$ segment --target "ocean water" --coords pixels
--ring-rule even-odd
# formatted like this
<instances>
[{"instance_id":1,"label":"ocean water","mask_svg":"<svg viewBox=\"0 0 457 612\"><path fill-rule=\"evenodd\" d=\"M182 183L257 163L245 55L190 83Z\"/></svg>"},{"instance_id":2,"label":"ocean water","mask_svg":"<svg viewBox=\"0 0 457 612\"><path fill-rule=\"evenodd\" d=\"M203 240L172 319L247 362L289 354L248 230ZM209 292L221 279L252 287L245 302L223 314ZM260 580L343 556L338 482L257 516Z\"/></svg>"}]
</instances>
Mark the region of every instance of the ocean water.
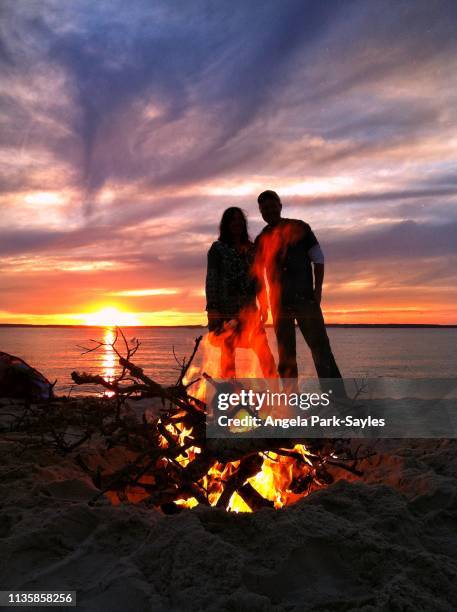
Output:
<instances>
[{"instance_id":1,"label":"ocean water","mask_svg":"<svg viewBox=\"0 0 457 612\"><path fill-rule=\"evenodd\" d=\"M335 357L344 377L446 378L457 376L457 328L329 328L328 332ZM57 379L56 390L59 394L79 394L89 392L93 387L78 387L73 385L70 375L73 370L112 376L117 368L117 357L110 347L105 346L84 355L82 347L95 347L91 340L112 342L113 330L100 328L66 328L2 327L0 331L0 350L19 356L48 377L52 382ZM139 338L140 346L133 361L158 383L171 384L176 381L180 370L173 354L179 359L191 355L195 338L207 330L192 328L125 328L126 338ZM310 353L301 335L297 329L297 352L300 375L311 377L316 376ZM251 358L249 351L239 350L237 354L237 365L241 370ZM211 360L207 367L213 368L212 374L217 377L218 349L212 349ZM275 358L277 354L273 330L268 328L268 336ZM197 354L194 364L200 367L204 352L204 347Z\"/></svg>"}]
</instances>

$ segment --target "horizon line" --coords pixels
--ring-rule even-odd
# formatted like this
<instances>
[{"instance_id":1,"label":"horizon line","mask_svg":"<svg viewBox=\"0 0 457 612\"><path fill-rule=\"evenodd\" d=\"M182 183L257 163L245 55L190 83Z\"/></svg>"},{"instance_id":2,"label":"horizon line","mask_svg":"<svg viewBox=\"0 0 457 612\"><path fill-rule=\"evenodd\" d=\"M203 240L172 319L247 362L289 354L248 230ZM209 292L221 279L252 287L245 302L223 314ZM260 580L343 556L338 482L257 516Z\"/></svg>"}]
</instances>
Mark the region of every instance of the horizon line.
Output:
<instances>
[{"instance_id":1,"label":"horizon line","mask_svg":"<svg viewBox=\"0 0 457 612\"><path fill-rule=\"evenodd\" d=\"M207 329L207 325L192 324L148 325L97 325L75 324L43 324L21 323L0 323L0 327L26 327L49 328L100 328L100 329L117 327L122 329L125 328L141 329L150 328L180 328ZM438 323L326 323L325 327L382 327L399 328L403 327L420 328L457 328L457 323L442 324ZM273 324L266 324L265 327L273 327Z\"/></svg>"}]
</instances>

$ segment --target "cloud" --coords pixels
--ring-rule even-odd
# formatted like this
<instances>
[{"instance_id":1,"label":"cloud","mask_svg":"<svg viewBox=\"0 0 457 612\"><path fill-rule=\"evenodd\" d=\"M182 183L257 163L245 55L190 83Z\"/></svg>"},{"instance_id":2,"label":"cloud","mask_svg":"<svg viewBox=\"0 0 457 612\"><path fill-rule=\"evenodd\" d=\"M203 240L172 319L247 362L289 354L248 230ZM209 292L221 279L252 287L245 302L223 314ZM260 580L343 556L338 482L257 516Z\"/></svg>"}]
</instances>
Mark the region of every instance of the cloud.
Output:
<instances>
[{"instance_id":1,"label":"cloud","mask_svg":"<svg viewBox=\"0 0 457 612\"><path fill-rule=\"evenodd\" d=\"M374 228L358 230L343 237L334 237L328 241L325 248L331 259L355 260L359 261L399 259L415 258L419 261L428 257L442 257L457 254L457 242L455 238L457 231L457 221L453 223L437 225L418 223L412 220L402 222Z\"/></svg>"},{"instance_id":2,"label":"cloud","mask_svg":"<svg viewBox=\"0 0 457 612\"><path fill-rule=\"evenodd\" d=\"M5 38L17 63L11 79L25 74L39 89L39 100L28 100L24 93L7 94L3 105L12 125L34 125L28 144L44 142L73 168L83 195L86 212L94 210L97 190L112 177L128 182L140 178L150 187L183 185L267 163L274 142L293 144L287 131L297 123L296 135L317 131L329 146L308 156L310 167L383 151L393 144L433 128L443 112L443 106L424 96L411 101L411 97L384 96L378 89L391 78L404 74L405 69L429 73L433 59L454 46L447 14L452 15L452 6L444 3L439 14L420 2L413 11L403 6L380 11L363 3L320 4L298 1L258 6L240 3L207 11L204 4L175 5L135 2L128 9L120 2L71 3L71 7L52 1L19 9L9 2L7 6L15 22L15 37L5 27ZM353 98L354 83L363 88L364 95ZM332 92L330 82L339 83L341 90ZM54 87L46 92L44 84L51 81ZM443 93L451 97L451 84ZM17 136L12 135L12 145L17 146Z\"/></svg>"},{"instance_id":3,"label":"cloud","mask_svg":"<svg viewBox=\"0 0 457 612\"><path fill-rule=\"evenodd\" d=\"M179 293L178 289L162 288L155 288L151 289L133 289L129 290L115 291L111 292L111 295L115 296L124 297L139 297L162 296L175 295Z\"/></svg>"}]
</instances>

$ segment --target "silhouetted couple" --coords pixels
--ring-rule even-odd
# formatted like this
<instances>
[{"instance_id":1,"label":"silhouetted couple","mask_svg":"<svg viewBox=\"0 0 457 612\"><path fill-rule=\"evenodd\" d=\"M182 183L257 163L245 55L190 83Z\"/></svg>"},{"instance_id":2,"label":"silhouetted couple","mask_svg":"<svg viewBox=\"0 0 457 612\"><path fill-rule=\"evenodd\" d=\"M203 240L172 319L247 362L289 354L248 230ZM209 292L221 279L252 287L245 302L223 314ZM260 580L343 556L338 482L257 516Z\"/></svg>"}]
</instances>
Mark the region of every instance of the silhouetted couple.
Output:
<instances>
[{"instance_id":1,"label":"silhouetted couple","mask_svg":"<svg viewBox=\"0 0 457 612\"><path fill-rule=\"evenodd\" d=\"M231 207L224 211L220 224L220 234L209 250L206 283L208 322L211 341L221 347L221 378L235 377L235 348L251 348L257 354L264 378L296 379L298 375L296 352L295 321L300 329L310 349L319 378L341 378L328 338L320 305L324 272L324 257L316 237L308 224L300 220L281 217L282 204L277 192L269 190L261 193L258 198L260 213L267 225L252 243L249 239L246 216L239 207ZM268 316L268 302L265 284L265 272L268 281L269 299L278 348L279 363L277 369L268 342L264 326Z\"/></svg>"}]
</instances>

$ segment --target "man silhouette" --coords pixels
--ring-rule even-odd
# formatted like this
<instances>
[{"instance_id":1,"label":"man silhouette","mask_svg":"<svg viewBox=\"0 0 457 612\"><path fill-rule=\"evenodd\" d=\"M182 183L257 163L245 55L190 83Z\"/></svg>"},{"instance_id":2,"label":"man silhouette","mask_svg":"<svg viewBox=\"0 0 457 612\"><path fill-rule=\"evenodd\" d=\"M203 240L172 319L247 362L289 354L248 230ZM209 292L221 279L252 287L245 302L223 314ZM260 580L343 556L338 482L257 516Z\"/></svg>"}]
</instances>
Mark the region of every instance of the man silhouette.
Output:
<instances>
[{"instance_id":1,"label":"man silhouette","mask_svg":"<svg viewBox=\"0 0 457 612\"><path fill-rule=\"evenodd\" d=\"M308 224L300 220L281 218L282 203L277 193L268 189L258 196L259 211L267 225L256 239L256 272L261 279L266 271L270 292L270 303L279 356L278 371L280 377L284 379L296 379L298 375L296 348L295 321L296 321L311 351L316 370L319 378L342 378L332 352L320 306L324 273L324 257L316 237ZM265 295L261 301L262 317L266 320L268 308Z\"/></svg>"}]
</instances>

